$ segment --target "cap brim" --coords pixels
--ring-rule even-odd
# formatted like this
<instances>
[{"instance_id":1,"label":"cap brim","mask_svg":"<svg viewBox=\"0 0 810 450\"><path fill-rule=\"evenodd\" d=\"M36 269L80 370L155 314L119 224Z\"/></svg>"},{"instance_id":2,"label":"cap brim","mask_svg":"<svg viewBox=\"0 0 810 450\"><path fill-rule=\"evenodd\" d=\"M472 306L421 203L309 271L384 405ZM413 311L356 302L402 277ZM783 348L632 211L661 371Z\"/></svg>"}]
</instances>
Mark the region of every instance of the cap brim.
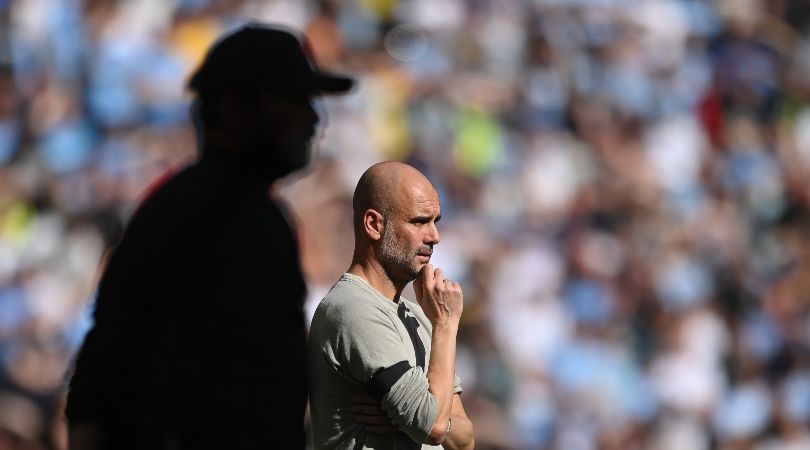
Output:
<instances>
[{"instance_id":1,"label":"cap brim","mask_svg":"<svg viewBox=\"0 0 810 450\"><path fill-rule=\"evenodd\" d=\"M327 95L331 94L336 95L343 94L351 90L355 84L355 80L349 77L328 73L321 72L313 75L312 85L313 91Z\"/></svg>"}]
</instances>

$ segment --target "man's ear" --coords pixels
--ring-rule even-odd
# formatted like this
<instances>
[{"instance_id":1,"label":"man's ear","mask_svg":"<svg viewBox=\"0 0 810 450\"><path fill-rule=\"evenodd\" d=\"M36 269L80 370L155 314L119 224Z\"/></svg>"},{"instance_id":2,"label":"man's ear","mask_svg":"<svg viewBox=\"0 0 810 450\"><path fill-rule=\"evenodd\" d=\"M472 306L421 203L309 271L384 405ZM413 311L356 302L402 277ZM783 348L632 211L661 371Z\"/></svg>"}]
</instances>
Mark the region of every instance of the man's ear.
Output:
<instances>
[{"instance_id":1,"label":"man's ear","mask_svg":"<svg viewBox=\"0 0 810 450\"><path fill-rule=\"evenodd\" d=\"M363 227L365 232L371 240L376 241L382 238L385 220L382 214L373 209L369 209L364 213L363 220Z\"/></svg>"}]
</instances>

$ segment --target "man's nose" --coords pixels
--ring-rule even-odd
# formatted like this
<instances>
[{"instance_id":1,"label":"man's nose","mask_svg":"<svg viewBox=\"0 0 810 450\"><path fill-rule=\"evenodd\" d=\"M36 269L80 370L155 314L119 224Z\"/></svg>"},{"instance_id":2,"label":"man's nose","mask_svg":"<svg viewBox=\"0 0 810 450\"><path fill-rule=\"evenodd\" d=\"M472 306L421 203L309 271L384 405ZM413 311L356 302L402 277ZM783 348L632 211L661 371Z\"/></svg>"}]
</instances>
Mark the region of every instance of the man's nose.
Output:
<instances>
[{"instance_id":1,"label":"man's nose","mask_svg":"<svg viewBox=\"0 0 810 450\"><path fill-rule=\"evenodd\" d=\"M440 242L440 234L437 227L435 223L430 223L428 231L425 237L425 244L433 246Z\"/></svg>"}]
</instances>

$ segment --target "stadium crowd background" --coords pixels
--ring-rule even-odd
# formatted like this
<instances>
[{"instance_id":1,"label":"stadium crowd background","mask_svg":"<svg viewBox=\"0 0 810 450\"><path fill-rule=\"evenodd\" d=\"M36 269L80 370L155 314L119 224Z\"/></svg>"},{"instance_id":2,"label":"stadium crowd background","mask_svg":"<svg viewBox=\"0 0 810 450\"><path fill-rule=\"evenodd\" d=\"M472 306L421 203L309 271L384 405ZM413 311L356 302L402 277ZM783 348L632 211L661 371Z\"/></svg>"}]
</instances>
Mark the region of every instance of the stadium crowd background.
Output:
<instances>
[{"instance_id":1,"label":"stadium crowd background","mask_svg":"<svg viewBox=\"0 0 810 450\"><path fill-rule=\"evenodd\" d=\"M292 0L1 0L0 5L0 449L64 449L66 436L60 419L65 372L90 323L94 287L105 255L152 182L191 160L196 152L183 83L216 35L247 19L285 23L306 30L321 66L358 75L360 86L351 96L319 102L328 123L312 171L279 189L297 215L312 308L349 264L351 253L351 193L362 170L383 158L408 161L423 170L440 190L444 217L434 262L464 286L466 307L459 341L458 370L465 383L465 405L476 426L478 449L810 450L810 32L810 2L799 0L329 0L307 2Z\"/></svg>"}]
</instances>

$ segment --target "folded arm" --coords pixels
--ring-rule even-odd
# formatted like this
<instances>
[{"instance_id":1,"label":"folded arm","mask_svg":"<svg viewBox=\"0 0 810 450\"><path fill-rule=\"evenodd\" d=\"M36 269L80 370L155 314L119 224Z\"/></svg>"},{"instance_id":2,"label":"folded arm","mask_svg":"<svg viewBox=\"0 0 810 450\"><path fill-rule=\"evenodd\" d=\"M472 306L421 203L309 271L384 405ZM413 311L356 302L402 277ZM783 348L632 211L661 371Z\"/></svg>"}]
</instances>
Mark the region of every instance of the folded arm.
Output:
<instances>
[{"instance_id":1,"label":"folded arm","mask_svg":"<svg viewBox=\"0 0 810 450\"><path fill-rule=\"evenodd\" d=\"M470 450L474 448L474 426L467 416L465 411L459 394L454 394L451 411L451 419L452 425L449 432L447 432L442 445L446 450Z\"/></svg>"}]
</instances>

